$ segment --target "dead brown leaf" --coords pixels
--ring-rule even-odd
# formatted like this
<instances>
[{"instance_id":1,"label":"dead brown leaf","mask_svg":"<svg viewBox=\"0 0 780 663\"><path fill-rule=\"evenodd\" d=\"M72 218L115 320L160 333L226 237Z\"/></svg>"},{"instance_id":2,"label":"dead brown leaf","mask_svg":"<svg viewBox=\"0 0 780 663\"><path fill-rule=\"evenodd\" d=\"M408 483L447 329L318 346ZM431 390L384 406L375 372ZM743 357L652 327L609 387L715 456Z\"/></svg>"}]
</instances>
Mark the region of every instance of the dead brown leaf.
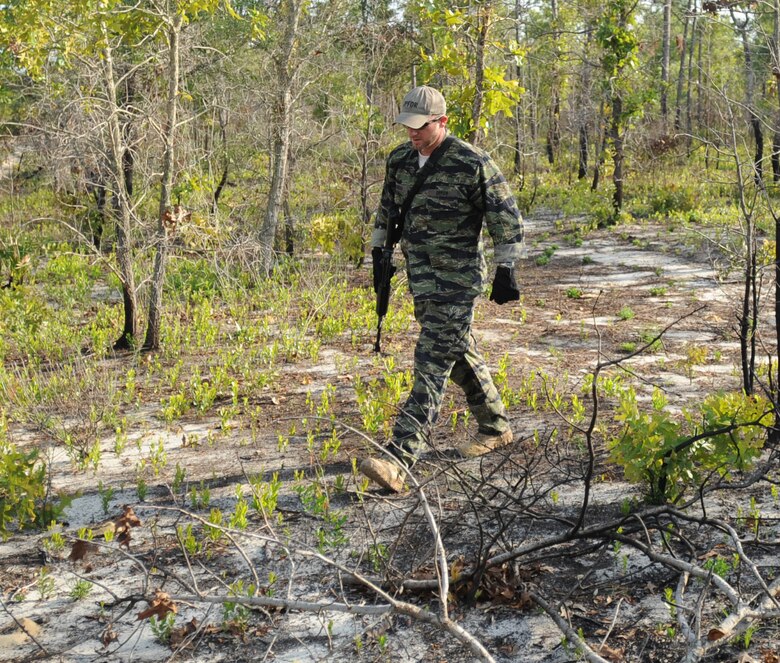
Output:
<instances>
[{"instance_id":1,"label":"dead brown leaf","mask_svg":"<svg viewBox=\"0 0 780 663\"><path fill-rule=\"evenodd\" d=\"M168 613L172 612L176 615L178 608L168 594L158 589L155 592L155 596L149 603L149 608L137 614L137 620L149 619L152 615L156 615L158 619L163 619Z\"/></svg>"},{"instance_id":2,"label":"dead brown leaf","mask_svg":"<svg viewBox=\"0 0 780 663\"><path fill-rule=\"evenodd\" d=\"M624 660L624 654L622 650L613 648L605 644L596 652L604 658L615 663L622 663Z\"/></svg>"},{"instance_id":3,"label":"dead brown leaf","mask_svg":"<svg viewBox=\"0 0 780 663\"><path fill-rule=\"evenodd\" d=\"M95 543L81 539L79 539L74 543L68 558L72 562L83 560L87 555L96 551L98 546Z\"/></svg>"},{"instance_id":4,"label":"dead brown leaf","mask_svg":"<svg viewBox=\"0 0 780 663\"><path fill-rule=\"evenodd\" d=\"M780 663L780 656L776 653L770 650L762 649L760 653L762 657L762 663Z\"/></svg>"},{"instance_id":5,"label":"dead brown leaf","mask_svg":"<svg viewBox=\"0 0 780 663\"><path fill-rule=\"evenodd\" d=\"M191 621L181 627L175 629L171 632L170 641L170 646L173 648L179 648L185 640L191 635L197 631L199 625L196 619L194 617Z\"/></svg>"},{"instance_id":6,"label":"dead brown leaf","mask_svg":"<svg viewBox=\"0 0 780 663\"><path fill-rule=\"evenodd\" d=\"M141 526L142 523L140 519L134 512L133 508L130 505L126 505L122 508L124 509L123 514L114 521L115 529L118 532L125 530L128 530L133 527Z\"/></svg>"},{"instance_id":7,"label":"dead brown leaf","mask_svg":"<svg viewBox=\"0 0 780 663\"><path fill-rule=\"evenodd\" d=\"M726 636L724 632L716 628L712 628L709 632L707 636L708 641L715 641L720 639Z\"/></svg>"},{"instance_id":8,"label":"dead brown leaf","mask_svg":"<svg viewBox=\"0 0 780 663\"><path fill-rule=\"evenodd\" d=\"M125 547L129 549L131 538L131 534L129 530L125 530L120 532L117 536L117 541L120 547Z\"/></svg>"},{"instance_id":9,"label":"dead brown leaf","mask_svg":"<svg viewBox=\"0 0 780 663\"><path fill-rule=\"evenodd\" d=\"M104 647L108 647L110 643L118 640L118 635L110 623L105 629L101 635L101 641Z\"/></svg>"}]
</instances>

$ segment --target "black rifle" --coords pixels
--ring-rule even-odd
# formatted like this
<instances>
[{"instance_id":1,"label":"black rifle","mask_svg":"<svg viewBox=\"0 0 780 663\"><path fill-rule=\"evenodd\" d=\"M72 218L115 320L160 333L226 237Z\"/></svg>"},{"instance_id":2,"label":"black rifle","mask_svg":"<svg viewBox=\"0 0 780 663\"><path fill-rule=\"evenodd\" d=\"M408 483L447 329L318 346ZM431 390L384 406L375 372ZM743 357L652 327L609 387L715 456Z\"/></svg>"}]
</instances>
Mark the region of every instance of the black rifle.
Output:
<instances>
[{"instance_id":1,"label":"black rifle","mask_svg":"<svg viewBox=\"0 0 780 663\"><path fill-rule=\"evenodd\" d=\"M381 352L381 335L383 319L387 313L389 303L391 279L396 270L392 262L393 251L402 234L406 216L416 195L427 177L433 169L436 163L454 140L451 136L447 136L442 143L429 157L425 164L419 171L414 182L401 207L400 214L397 221L392 223L388 220L385 243L382 248L381 271L381 277L377 289L376 313L378 317L377 328L377 334L374 349L377 353Z\"/></svg>"}]
</instances>

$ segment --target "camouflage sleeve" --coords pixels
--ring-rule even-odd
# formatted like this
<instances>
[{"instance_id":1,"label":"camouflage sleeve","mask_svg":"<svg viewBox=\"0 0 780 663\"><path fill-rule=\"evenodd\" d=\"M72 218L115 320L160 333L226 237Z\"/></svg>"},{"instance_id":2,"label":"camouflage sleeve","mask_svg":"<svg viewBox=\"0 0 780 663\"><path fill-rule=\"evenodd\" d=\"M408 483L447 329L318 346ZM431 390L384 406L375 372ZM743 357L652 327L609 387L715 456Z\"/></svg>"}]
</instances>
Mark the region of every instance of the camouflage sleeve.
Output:
<instances>
[{"instance_id":1,"label":"camouflage sleeve","mask_svg":"<svg viewBox=\"0 0 780 663\"><path fill-rule=\"evenodd\" d=\"M495 253L494 257L497 264L510 265L525 256L524 233L522 217L508 183L496 164L489 156L485 155L481 169L485 224L493 242Z\"/></svg>"},{"instance_id":2,"label":"camouflage sleeve","mask_svg":"<svg viewBox=\"0 0 780 663\"><path fill-rule=\"evenodd\" d=\"M392 161L392 156L387 160L385 176L379 207L375 216L374 227L371 238L371 247L383 247L385 244L389 225L391 220L400 213L395 202L395 168L391 167Z\"/></svg>"}]
</instances>

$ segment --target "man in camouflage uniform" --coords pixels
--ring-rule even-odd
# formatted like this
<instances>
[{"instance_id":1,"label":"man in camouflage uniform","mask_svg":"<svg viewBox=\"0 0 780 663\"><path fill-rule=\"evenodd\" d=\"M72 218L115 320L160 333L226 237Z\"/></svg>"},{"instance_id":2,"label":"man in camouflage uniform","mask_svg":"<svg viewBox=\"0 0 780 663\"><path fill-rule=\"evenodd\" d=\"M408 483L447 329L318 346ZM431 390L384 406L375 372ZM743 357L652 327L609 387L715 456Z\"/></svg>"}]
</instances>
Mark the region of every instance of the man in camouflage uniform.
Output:
<instances>
[{"instance_id":1,"label":"man in camouflage uniform","mask_svg":"<svg viewBox=\"0 0 780 663\"><path fill-rule=\"evenodd\" d=\"M405 125L410 140L393 150L387 160L385 181L372 239L375 289L378 285L386 233L402 221L401 249L405 255L409 285L414 301L414 312L421 329L414 353L414 380L411 393L395 421L387 458L366 458L360 464L359 471L382 486L396 492L402 491L404 474L397 463L403 463L410 467L422 452L439 413L448 377L462 388L478 425L477 437L457 449L463 456L477 456L512 442L513 437L503 404L471 333L475 298L482 292L487 275L481 233L484 222L495 247L496 274L490 298L500 304L520 298L512 271L523 250L523 230L521 216L506 180L492 159L482 150L452 137L410 204L405 220L399 220L401 206L426 160L447 138L446 102L440 92L424 85L413 89L405 98L396 122Z\"/></svg>"}]
</instances>

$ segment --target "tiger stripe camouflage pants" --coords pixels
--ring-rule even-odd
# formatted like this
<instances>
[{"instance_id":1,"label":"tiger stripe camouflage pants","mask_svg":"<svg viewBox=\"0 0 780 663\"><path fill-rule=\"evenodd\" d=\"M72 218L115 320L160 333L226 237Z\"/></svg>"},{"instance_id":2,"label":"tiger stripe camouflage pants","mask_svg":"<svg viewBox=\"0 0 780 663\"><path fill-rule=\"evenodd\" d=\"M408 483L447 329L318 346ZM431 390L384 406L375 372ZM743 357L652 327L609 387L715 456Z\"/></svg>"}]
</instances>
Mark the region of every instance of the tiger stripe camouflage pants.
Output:
<instances>
[{"instance_id":1,"label":"tiger stripe camouflage pants","mask_svg":"<svg viewBox=\"0 0 780 663\"><path fill-rule=\"evenodd\" d=\"M391 451L412 462L425 450L431 431L439 415L448 378L452 379L465 393L468 406L482 433L501 434L510 428L503 403L492 379L485 361L478 351L471 330L474 307L473 301L462 303L443 303L415 298L415 316L421 328L414 355L414 373L412 390L394 424Z\"/></svg>"}]
</instances>

